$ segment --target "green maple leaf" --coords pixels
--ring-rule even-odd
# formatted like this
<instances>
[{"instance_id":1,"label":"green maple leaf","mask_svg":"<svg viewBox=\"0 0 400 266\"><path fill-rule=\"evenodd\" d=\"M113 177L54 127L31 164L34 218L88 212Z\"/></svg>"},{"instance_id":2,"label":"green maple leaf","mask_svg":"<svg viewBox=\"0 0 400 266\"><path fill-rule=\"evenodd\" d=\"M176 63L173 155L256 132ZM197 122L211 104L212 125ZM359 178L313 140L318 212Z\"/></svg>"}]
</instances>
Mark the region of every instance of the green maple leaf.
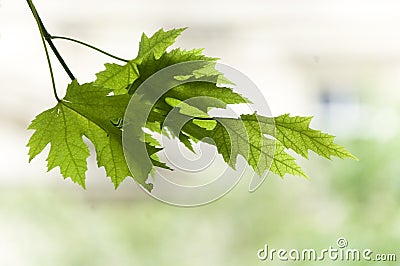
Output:
<instances>
[{"instance_id":1,"label":"green maple leaf","mask_svg":"<svg viewBox=\"0 0 400 266\"><path fill-rule=\"evenodd\" d=\"M187 28L179 28L181 29L176 29L165 31L161 29L154 34L150 38L143 33L139 46L139 51L135 61L140 64L143 60L149 56L153 56L157 60L165 53L166 49L174 43L176 38Z\"/></svg>"},{"instance_id":2,"label":"green maple leaf","mask_svg":"<svg viewBox=\"0 0 400 266\"><path fill-rule=\"evenodd\" d=\"M214 145L223 158L234 169L238 156L242 156L259 176L268 170L282 177L286 174L308 177L294 159L286 150L290 149L307 159L309 149L322 157L357 158L343 147L334 142L334 136L310 128L311 117L291 117L287 114L275 118L262 116L255 114L231 118L212 117L207 113L213 108L225 108L230 104L251 103L248 99L229 88L221 85L233 84L214 68L217 59L205 56L202 49L184 50L178 48L166 51L185 28L165 31L161 29L149 37L143 33L139 46L138 55L124 65L112 64L105 64L105 70L96 74L97 78L94 82L80 85L75 80L68 86L66 96L54 107L38 115L32 122L28 129L35 130L28 143L30 160L43 151L46 146L50 144L50 150L47 158L49 171L58 166L64 178L70 178L85 188L85 176L89 151L84 136L95 146L98 167L104 167L114 186L118 187L125 178L132 175L127 163L135 169L135 180L150 191L153 185L147 181L149 174L154 174L155 167L170 169L165 163L161 162L157 154L162 148L160 143L140 127L134 128L132 148L145 143L148 157L135 156L134 151L124 151L121 126L136 122L135 118L142 117L147 114L140 111L132 115L127 123L123 119L129 101L135 99L134 105L147 104L144 95L135 98L131 98L141 84L151 76L161 70L173 65L186 62L200 62L197 69L182 69L174 77L176 81L186 82L173 88L160 97L152 107L145 126L150 131L177 137L187 148L194 152L193 143L201 141ZM176 112L173 121L166 122L166 117L172 112Z\"/></svg>"},{"instance_id":3,"label":"green maple leaf","mask_svg":"<svg viewBox=\"0 0 400 266\"><path fill-rule=\"evenodd\" d=\"M99 167L103 166L116 188L126 177L131 175L125 159L121 141L121 130L114 125L112 121L123 116L127 105L130 99L128 95L109 96L111 90L91 83L80 85L74 80L68 87L66 95L56 106L38 115L28 128L35 131L28 143L30 161L50 143L50 151L47 159L49 171L59 165L61 174L66 178L70 177L75 182L85 188L85 173L87 169L86 161L89 155L89 150L82 137L87 137L95 146L98 164Z\"/></svg>"},{"instance_id":4,"label":"green maple leaf","mask_svg":"<svg viewBox=\"0 0 400 266\"><path fill-rule=\"evenodd\" d=\"M286 174L289 174L307 177L303 170L297 164L292 156L285 152L284 147L280 142L264 136L262 129L263 125L258 122L255 115L243 115L239 118L214 118L217 123L214 129L208 130L193 123L189 123L184 126L183 131L194 136L196 139L211 138L213 142L207 142L216 146L218 151L229 165L233 168L235 168L237 158L239 155L243 156L256 173L260 176L268 169L282 177Z\"/></svg>"},{"instance_id":5,"label":"green maple leaf","mask_svg":"<svg viewBox=\"0 0 400 266\"><path fill-rule=\"evenodd\" d=\"M29 127L29 129L37 130L30 139L28 145L30 147L29 151L30 161L46 147L48 143L51 143L51 148L47 159L49 171L59 165L62 176L66 178L70 177L75 182L85 187L85 175L87 168L86 160L89 155L89 150L82 139L82 133L86 126L83 126L87 121L60 103L55 107L42 113L36 117ZM68 130L65 129L67 126Z\"/></svg>"},{"instance_id":6,"label":"green maple leaf","mask_svg":"<svg viewBox=\"0 0 400 266\"><path fill-rule=\"evenodd\" d=\"M257 174L262 175L270 166L270 170L282 177L286 174L308 177L297 163L294 158L285 151L285 148L294 150L297 153L307 158L308 150L312 150L319 155L328 158L335 156L341 158L357 158L341 146L334 142L334 136L309 128L311 117L291 117L288 115L284 115L274 118L265 117L254 114L252 115L242 115L239 119L227 118L216 118L218 125L210 134L203 130L201 134L196 133L200 129L189 128L189 132L200 138L208 137L213 138L218 150L222 155L225 161L233 167L235 166L237 155L242 155ZM263 135L268 135L276 138L275 142Z\"/></svg>"}]
</instances>

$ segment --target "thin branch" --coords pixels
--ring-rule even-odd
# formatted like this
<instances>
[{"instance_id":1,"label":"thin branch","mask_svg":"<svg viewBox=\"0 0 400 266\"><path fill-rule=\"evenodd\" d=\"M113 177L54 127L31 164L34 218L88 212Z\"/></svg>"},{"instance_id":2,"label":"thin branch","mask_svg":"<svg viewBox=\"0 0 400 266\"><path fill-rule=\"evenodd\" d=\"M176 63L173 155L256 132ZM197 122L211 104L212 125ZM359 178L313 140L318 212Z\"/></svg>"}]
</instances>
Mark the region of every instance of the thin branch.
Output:
<instances>
[{"instance_id":1,"label":"thin branch","mask_svg":"<svg viewBox=\"0 0 400 266\"><path fill-rule=\"evenodd\" d=\"M59 97L58 96L55 83L54 75L53 71L49 54L45 40L44 34L45 34L44 30L46 29L42 28L42 23L31 0L27 0L27 2L36 21L37 22L41 37L41 38L45 52L49 68L51 78L54 96L59 103L61 101Z\"/></svg>"},{"instance_id":2,"label":"thin branch","mask_svg":"<svg viewBox=\"0 0 400 266\"><path fill-rule=\"evenodd\" d=\"M72 81L76 79L60 54L52 41L51 36L45 27L32 1L33 0L27 0L27 2L36 21L40 30L42 38L44 38L47 42L55 55L62 66Z\"/></svg>"}]
</instances>

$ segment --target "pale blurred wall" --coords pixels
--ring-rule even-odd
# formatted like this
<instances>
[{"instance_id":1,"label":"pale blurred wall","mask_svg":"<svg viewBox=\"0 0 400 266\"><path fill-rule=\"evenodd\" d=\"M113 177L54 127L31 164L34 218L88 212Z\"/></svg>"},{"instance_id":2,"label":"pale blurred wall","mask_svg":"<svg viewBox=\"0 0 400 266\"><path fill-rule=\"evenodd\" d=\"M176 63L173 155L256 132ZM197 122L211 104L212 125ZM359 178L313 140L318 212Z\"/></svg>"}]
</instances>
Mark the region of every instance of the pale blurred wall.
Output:
<instances>
[{"instance_id":1,"label":"pale blurred wall","mask_svg":"<svg viewBox=\"0 0 400 266\"><path fill-rule=\"evenodd\" d=\"M36 5L49 31L54 34L78 38L122 57L132 58L136 55L138 42L143 31L150 35L159 28L190 27L178 40L177 45L186 48L205 47L205 54L222 58L221 62L228 64L242 71L255 81L266 97L274 115L289 112L295 114L313 114L324 128L340 134L361 135L359 130L369 128L378 137L381 133L376 125L390 124L393 132L397 130L398 124L389 120L395 118L399 101L400 75L400 36L397 31L400 24L400 1L263 1L259 0L237 1L217 1L213 0L197 1L129 1L125 0L115 1L94 0L80 1L52 1L36 0ZM41 155L29 166L25 145L31 133L25 130L34 115L54 105L49 76L44 54L37 28L25 1L19 0L1 0L0 17L0 79L2 94L0 108L0 115L2 123L0 134L0 182L13 183L22 182L64 184L56 170L45 175L45 156ZM103 68L102 64L110 59L85 48L61 41L55 41L63 56L81 82L94 80L94 74ZM54 59L58 89L62 96L69 79ZM90 170L89 184L93 175L102 175L102 171ZM102 182L112 189L105 178L95 178Z\"/></svg>"}]
</instances>

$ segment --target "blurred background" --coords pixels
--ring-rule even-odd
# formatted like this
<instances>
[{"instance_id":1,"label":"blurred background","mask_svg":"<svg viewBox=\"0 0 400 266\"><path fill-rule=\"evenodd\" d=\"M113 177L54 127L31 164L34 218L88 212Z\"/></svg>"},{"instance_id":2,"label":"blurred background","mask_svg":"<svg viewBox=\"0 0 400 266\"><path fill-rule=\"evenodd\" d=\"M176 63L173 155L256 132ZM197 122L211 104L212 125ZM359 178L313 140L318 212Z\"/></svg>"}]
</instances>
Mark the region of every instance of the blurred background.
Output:
<instances>
[{"instance_id":1,"label":"blurred background","mask_svg":"<svg viewBox=\"0 0 400 266\"><path fill-rule=\"evenodd\" d=\"M207 55L221 58L221 62L235 67L250 77L261 89L270 105L273 114L315 115L312 126L337 135L337 142L346 146L361 161L339 160L326 161L311 154L309 161L298 158L311 179L288 176L283 179L271 174L258 191L247 193L248 180L244 180L232 192L215 203L197 208L177 208L155 201L138 188L132 180L126 180L116 192L102 170L95 167L95 156L90 157L86 191L60 176L58 168L46 174L46 158L48 149L29 164L26 145L31 132L25 130L35 115L55 105L46 61L37 27L25 0L0 0L0 118L0 265L223 265L260 265L273 262L261 262L257 258L257 250L267 244L272 248L310 248L321 249L335 246L338 237L346 237L351 248L370 248L376 253L395 253L400 261L400 186L399 171L400 143L399 139L400 89L400 2L387 0L278 1L260 0L236 1L163 1L159 0L137 1L120 0L115 2L100 0L34 1L50 33L80 39L125 58L135 58L142 31L151 34L160 28L189 27L178 40L176 46L189 49L203 47ZM70 67L82 83L93 80L105 63L113 60L80 46L56 39L56 44ZM63 95L69 79L53 58L59 95ZM274 261L272 265L335 265L339 263L326 260L322 262L282 262ZM371 262L371 265L396 265L396 262ZM362 265L347 261L346 265Z\"/></svg>"}]
</instances>

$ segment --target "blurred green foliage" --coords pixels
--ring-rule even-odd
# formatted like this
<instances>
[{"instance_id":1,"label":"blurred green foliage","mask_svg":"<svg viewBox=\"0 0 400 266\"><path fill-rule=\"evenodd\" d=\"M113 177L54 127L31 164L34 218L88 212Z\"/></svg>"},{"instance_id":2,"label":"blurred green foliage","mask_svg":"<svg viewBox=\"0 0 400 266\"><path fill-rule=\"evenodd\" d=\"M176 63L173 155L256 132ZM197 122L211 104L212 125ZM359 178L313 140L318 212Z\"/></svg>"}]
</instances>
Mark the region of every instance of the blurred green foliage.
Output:
<instances>
[{"instance_id":1,"label":"blurred green foliage","mask_svg":"<svg viewBox=\"0 0 400 266\"><path fill-rule=\"evenodd\" d=\"M344 144L359 158L360 162L336 160L330 163L318 158L303 162L312 177L310 181L297 177L280 178L270 175L261 188L254 193L247 193L248 182L246 178L229 194L217 202L197 208L180 208L166 205L146 196L116 200L109 196L120 191L109 191L101 197L91 197L91 190L73 193L57 188L2 188L0 192L0 265L94 265L98 266L119 265L234 265L336 265L340 263L327 260L320 262L300 262L258 261L257 250L268 244L270 248L300 249L307 248L323 249L336 246L337 237L345 237L349 242L349 248L369 248L378 253L396 253L399 259L398 247L400 242L400 214L398 204L400 184L397 174L400 143L393 141L383 142L368 140L356 140ZM366 265L366 262L342 262L348 265ZM395 262L371 263L371 265L396 265Z\"/></svg>"}]
</instances>

